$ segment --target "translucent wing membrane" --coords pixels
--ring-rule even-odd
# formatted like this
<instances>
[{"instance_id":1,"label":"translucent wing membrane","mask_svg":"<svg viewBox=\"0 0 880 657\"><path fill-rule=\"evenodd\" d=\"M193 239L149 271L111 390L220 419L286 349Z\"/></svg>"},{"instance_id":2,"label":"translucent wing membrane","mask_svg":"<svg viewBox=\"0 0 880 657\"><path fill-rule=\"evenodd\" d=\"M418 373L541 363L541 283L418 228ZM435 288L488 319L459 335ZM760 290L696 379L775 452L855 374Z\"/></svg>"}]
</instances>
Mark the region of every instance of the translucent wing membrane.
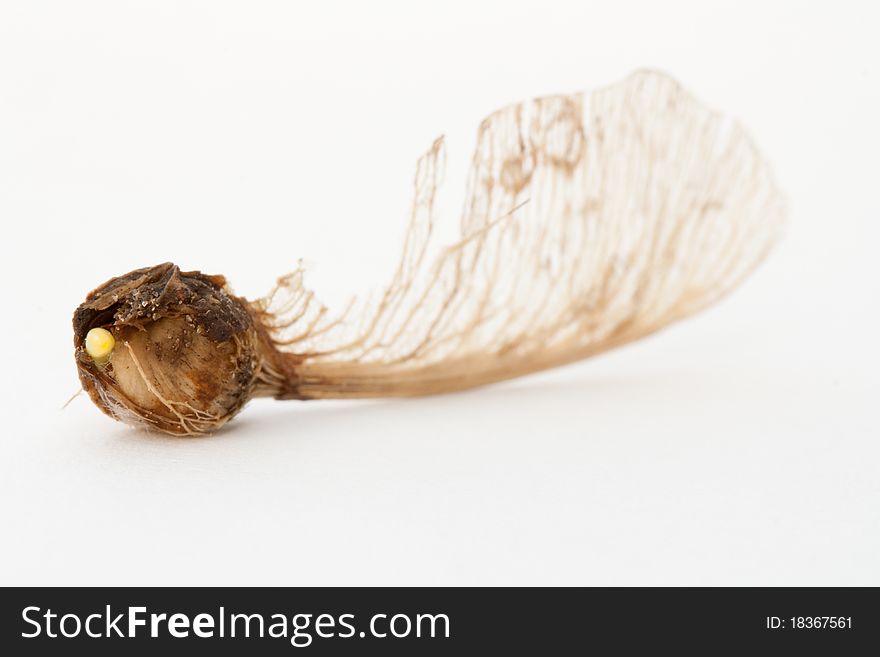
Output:
<instances>
[{"instance_id":1,"label":"translucent wing membrane","mask_svg":"<svg viewBox=\"0 0 880 657\"><path fill-rule=\"evenodd\" d=\"M263 387L264 394L306 398L429 394L472 387L574 361L646 335L699 310L732 289L761 260L776 239L783 220L783 205L766 164L738 124L705 108L670 78L655 72L639 72L617 84L594 92L546 97L501 109L483 121L469 176L459 241L427 258L435 217L434 204L444 165L444 142L439 139L418 163L412 212L399 267L382 294L370 304L356 303L338 315L328 311L303 284L302 269L282 279L270 295L254 304L272 341L287 360L287 382Z\"/></svg>"}]
</instances>

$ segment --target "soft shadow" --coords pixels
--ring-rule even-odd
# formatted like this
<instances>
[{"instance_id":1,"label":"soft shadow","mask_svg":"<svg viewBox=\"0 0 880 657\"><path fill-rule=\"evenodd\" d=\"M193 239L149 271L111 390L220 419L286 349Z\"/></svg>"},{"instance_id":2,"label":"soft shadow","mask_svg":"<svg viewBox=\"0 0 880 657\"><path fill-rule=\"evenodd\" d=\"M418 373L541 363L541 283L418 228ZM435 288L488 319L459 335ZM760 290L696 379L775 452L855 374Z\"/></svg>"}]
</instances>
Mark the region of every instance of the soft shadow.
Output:
<instances>
[{"instance_id":1,"label":"soft shadow","mask_svg":"<svg viewBox=\"0 0 880 657\"><path fill-rule=\"evenodd\" d=\"M354 431L375 421L387 420L389 415L399 414L401 421L411 421L414 416L429 418L456 416L471 418L501 413L516 407L519 413L524 408L537 415L546 414L550 429L559 410L565 410L568 422L575 416L581 416L586 420L597 410L596 404L606 404L609 399L670 392L668 388L682 385L686 374L687 385L704 387L711 380L707 372L702 378L695 372L653 372L638 376L607 376L586 380L511 382L460 392L426 397L381 399L339 402L333 401L280 402L290 409L273 408L270 413L264 404L251 404L242 414L216 434L214 438L233 439L244 436L249 440L301 440L321 434L332 434L339 430L341 424Z\"/></svg>"},{"instance_id":2,"label":"soft shadow","mask_svg":"<svg viewBox=\"0 0 880 657\"><path fill-rule=\"evenodd\" d=\"M113 443L150 445L160 449L201 449L211 445L218 447L246 442L275 450L283 445L302 445L313 440L325 440L359 431L366 427L395 424L412 431L415 424L461 417L463 429L469 427L468 421L498 421L499 427L504 425L504 415L514 413L519 417L547 417L546 429L551 433L555 422L589 422L610 403L674 395L676 389L682 389L685 399L696 389L704 391L717 382L709 371L655 371L637 375L601 375L594 378L576 379L569 378L563 381L519 380L466 391L428 397L345 401L278 401L259 399L249 404L240 415L209 437L176 437L119 425L111 437Z\"/></svg>"}]
</instances>

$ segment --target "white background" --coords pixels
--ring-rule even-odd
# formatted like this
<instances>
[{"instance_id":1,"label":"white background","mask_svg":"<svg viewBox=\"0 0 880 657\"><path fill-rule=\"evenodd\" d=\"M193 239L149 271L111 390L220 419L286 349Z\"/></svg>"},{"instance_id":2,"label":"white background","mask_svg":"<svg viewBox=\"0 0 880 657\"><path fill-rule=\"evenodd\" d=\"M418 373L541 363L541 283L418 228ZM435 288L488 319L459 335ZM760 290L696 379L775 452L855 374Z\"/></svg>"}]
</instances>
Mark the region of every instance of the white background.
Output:
<instances>
[{"instance_id":1,"label":"white background","mask_svg":"<svg viewBox=\"0 0 880 657\"><path fill-rule=\"evenodd\" d=\"M4 2L0 7L0 221L2 225L2 438L0 442L0 584L698 584L880 584L880 433L877 422L880 99L878 20L869 3L737 2L324 2ZM645 65L670 72L705 102L741 118L767 156L790 203L786 241L741 289L708 312L639 343L573 366L478 391L410 401L283 403L260 399L215 438L182 440L136 432L105 417L83 396L60 408L78 386L72 355L71 314L89 290L115 274L164 261L226 275L237 293L259 297L302 256L312 272L309 282L331 302L377 287L389 273L400 246L415 160L439 133L450 138L444 225L453 226L478 120L497 107L534 96L606 85Z\"/></svg>"}]
</instances>

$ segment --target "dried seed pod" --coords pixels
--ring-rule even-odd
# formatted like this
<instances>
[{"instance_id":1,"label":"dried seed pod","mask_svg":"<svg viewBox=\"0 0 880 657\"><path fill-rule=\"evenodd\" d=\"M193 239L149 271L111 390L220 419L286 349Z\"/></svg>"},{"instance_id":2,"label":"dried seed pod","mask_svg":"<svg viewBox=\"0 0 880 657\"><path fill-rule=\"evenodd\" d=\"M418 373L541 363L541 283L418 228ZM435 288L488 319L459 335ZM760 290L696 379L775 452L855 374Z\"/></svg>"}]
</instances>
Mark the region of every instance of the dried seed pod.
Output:
<instances>
[{"instance_id":1,"label":"dried seed pod","mask_svg":"<svg viewBox=\"0 0 880 657\"><path fill-rule=\"evenodd\" d=\"M303 399L422 395L466 389L575 361L642 337L705 307L734 288L767 254L783 226L783 203L768 168L738 124L705 108L671 79L656 72L639 72L614 85L588 93L541 98L502 109L482 121L458 240L432 261L427 258L444 150L441 138L418 163L412 216L400 264L384 293L374 304L353 304L342 314L332 315L303 284L302 269L284 277L267 297L249 302L230 294L223 277L182 271L172 264L137 270L108 282L90 294L74 315L76 358L82 384L98 406L117 419L179 435L207 434L228 421L252 396Z\"/></svg>"},{"instance_id":2,"label":"dried seed pod","mask_svg":"<svg viewBox=\"0 0 880 657\"><path fill-rule=\"evenodd\" d=\"M196 435L212 431L233 416L252 395L261 361L257 346L259 338L246 304L229 293L221 276L204 276L198 272L181 272L175 265L167 264L141 269L111 280L92 292L75 313L73 322L77 364L82 385L96 404L114 418L180 435ZM112 346L109 353L98 352L89 342L96 333Z\"/></svg>"}]
</instances>

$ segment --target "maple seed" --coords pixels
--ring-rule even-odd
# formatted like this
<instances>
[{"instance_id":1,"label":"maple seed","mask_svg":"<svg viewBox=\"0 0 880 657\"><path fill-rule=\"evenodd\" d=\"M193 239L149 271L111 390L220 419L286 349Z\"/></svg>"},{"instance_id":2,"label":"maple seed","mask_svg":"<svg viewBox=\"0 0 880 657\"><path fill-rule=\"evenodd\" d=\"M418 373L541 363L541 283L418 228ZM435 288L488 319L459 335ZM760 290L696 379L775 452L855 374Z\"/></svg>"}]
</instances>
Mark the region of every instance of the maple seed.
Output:
<instances>
[{"instance_id":1,"label":"maple seed","mask_svg":"<svg viewBox=\"0 0 880 657\"><path fill-rule=\"evenodd\" d=\"M91 292L73 315L74 354L82 386L98 407L115 419L179 436L205 435L218 430L255 397L302 400L419 396L464 390L574 362L637 340L700 311L733 290L765 257L781 233L786 207L769 168L741 125L706 107L667 75L642 70L617 83L589 92L544 97L512 105L491 114L480 125L457 241L442 249L433 240L437 196L445 160L444 140L438 139L417 163L410 220L399 262L384 291L334 313L305 285L303 267L282 278L267 296L250 300L235 296L223 276L181 270L171 263L138 269L112 279ZM115 340L120 345L106 364Z\"/></svg>"}]
</instances>

